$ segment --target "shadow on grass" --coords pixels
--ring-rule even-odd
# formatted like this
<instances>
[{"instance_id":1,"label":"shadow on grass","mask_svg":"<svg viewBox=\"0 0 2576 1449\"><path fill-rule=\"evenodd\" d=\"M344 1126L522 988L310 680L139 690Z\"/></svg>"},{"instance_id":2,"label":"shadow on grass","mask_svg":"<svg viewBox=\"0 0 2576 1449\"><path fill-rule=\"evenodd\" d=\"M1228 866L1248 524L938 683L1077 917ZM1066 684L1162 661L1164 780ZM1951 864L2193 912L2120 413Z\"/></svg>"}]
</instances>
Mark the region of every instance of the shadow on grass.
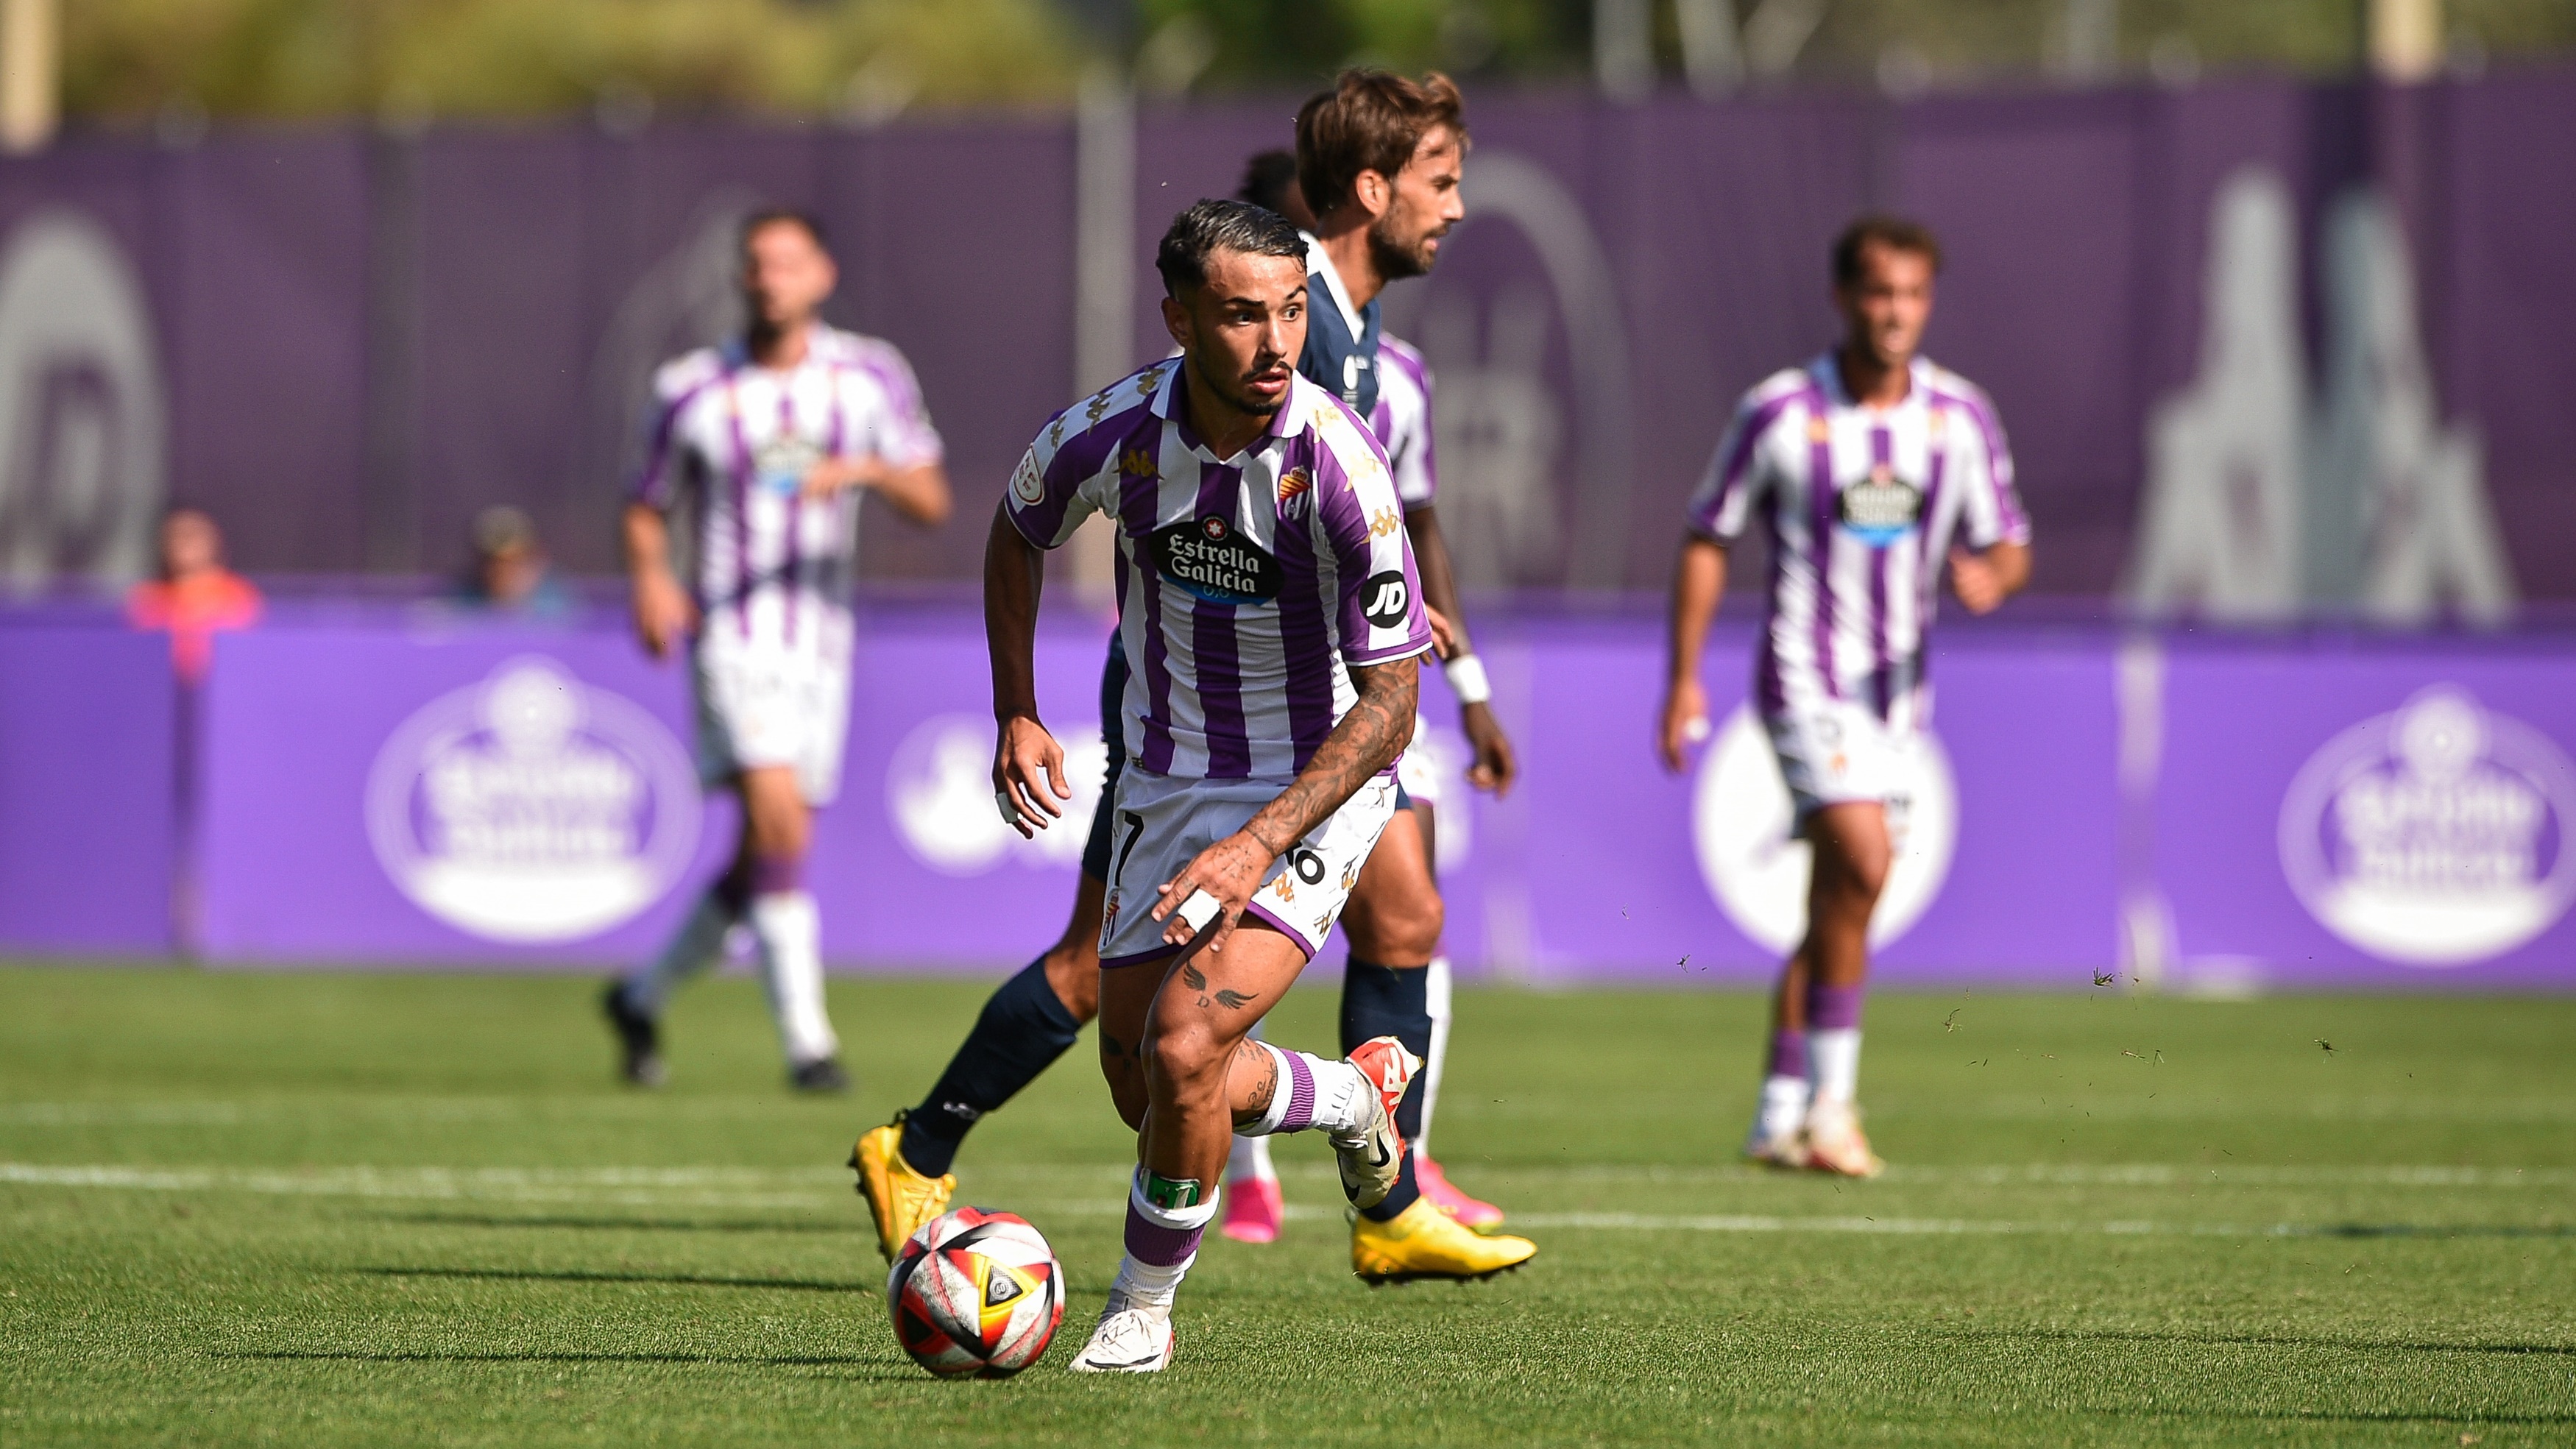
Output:
<instances>
[{"instance_id":1,"label":"shadow on grass","mask_svg":"<svg viewBox=\"0 0 2576 1449\"><path fill-rule=\"evenodd\" d=\"M874 1370L853 1377L880 1382L925 1382L925 1375L890 1368L882 1360L844 1355L738 1355L678 1352L584 1352L580 1351L480 1352L324 1351L212 1351L206 1356L224 1360L278 1362L343 1362L397 1364L613 1364L862 1369Z\"/></svg>"},{"instance_id":2,"label":"shadow on grass","mask_svg":"<svg viewBox=\"0 0 2576 1449\"><path fill-rule=\"evenodd\" d=\"M2458 1226L2408 1224L2372 1224L2354 1223L2306 1226L2295 1230L2294 1236L2357 1239L2390 1238L2418 1238L2437 1239L2460 1238L2576 1238L2576 1225L2480 1225Z\"/></svg>"},{"instance_id":3,"label":"shadow on grass","mask_svg":"<svg viewBox=\"0 0 2576 1449\"><path fill-rule=\"evenodd\" d=\"M678 1274L617 1273L577 1270L556 1271L442 1268L402 1268L380 1267L353 1270L371 1276L398 1278L432 1278L486 1281L518 1281L614 1284L645 1284L846 1293L876 1296L880 1291L865 1284L813 1279L724 1277Z\"/></svg>"},{"instance_id":4,"label":"shadow on grass","mask_svg":"<svg viewBox=\"0 0 2576 1449\"><path fill-rule=\"evenodd\" d=\"M1981 1337L2071 1342L2081 1341L2188 1344L2213 1346L2285 1347L2363 1351L2558 1356L2576 1356L2576 1346L2514 1343L2496 1344L2401 1342L2272 1335L2242 1335L2113 1331L2023 1330L1971 1335Z\"/></svg>"},{"instance_id":5,"label":"shadow on grass","mask_svg":"<svg viewBox=\"0 0 2576 1449\"><path fill-rule=\"evenodd\" d=\"M615 1230L726 1233L806 1233L863 1238L867 1232L866 1222L800 1222L753 1220L704 1220L598 1217L440 1214L369 1214L374 1220L416 1225L550 1229Z\"/></svg>"}]
</instances>

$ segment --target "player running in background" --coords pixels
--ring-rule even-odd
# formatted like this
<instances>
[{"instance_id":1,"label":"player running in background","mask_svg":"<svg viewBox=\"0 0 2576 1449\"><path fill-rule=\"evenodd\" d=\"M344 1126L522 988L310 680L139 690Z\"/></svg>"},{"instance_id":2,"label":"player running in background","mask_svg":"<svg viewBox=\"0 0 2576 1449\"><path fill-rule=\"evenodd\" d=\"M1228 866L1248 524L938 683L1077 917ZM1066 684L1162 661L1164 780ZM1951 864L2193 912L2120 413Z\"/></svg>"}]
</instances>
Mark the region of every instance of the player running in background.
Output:
<instances>
[{"instance_id":1,"label":"player running in background","mask_svg":"<svg viewBox=\"0 0 2576 1449\"><path fill-rule=\"evenodd\" d=\"M1446 625L1446 671L1474 757L1467 777L1478 787L1507 792L1517 770L1509 743L1491 709L1485 672L1473 653L1437 513L1430 375L1418 351L1381 333L1379 297L1389 282L1429 272L1447 233L1464 214L1459 188L1468 141L1462 98L1448 78L1433 73L1419 83L1381 71L1352 70L1300 109L1294 191L1272 205L1309 232L1309 333L1299 369L1366 417L1390 457L1429 607ZM1428 1063L1398 1116L1414 1154L1394 1193L1354 1221L1353 1271L1367 1279L1479 1275L1528 1259L1536 1245L1514 1236L1480 1238L1453 1227L1494 1228L1502 1211L1455 1189L1423 1147L1449 1036L1450 964L1438 951L1446 912L1434 877L1434 811L1441 780L1419 735L1400 775L1406 806L1370 859L1343 923L1351 944L1341 1003L1344 1046L1392 1034ZM1228 1236L1255 1242L1276 1238L1283 1212L1265 1141L1239 1141L1229 1172ZM1277 160L1255 157L1246 188L1281 174Z\"/></svg>"},{"instance_id":2,"label":"player running in background","mask_svg":"<svg viewBox=\"0 0 2576 1449\"><path fill-rule=\"evenodd\" d=\"M944 521L951 503L941 452L908 364L891 344L830 328L817 314L838 280L818 222L797 212L762 211L744 223L742 284L749 326L740 341L687 354L658 371L647 456L623 521L637 632L657 659L687 641L697 712L701 774L739 796L743 824L735 858L649 967L609 985L603 1005L623 1047L626 1078L650 1086L664 1077L657 1022L673 989L717 960L732 927L748 923L795 1087L839 1091L849 1085L825 1009L817 910L801 879L814 810L835 796L847 719L852 626L849 596L861 491L873 489L904 517L923 525ZM683 587L672 555L669 518L687 520L689 586Z\"/></svg>"},{"instance_id":3,"label":"player running in background","mask_svg":"<svg viewBox=\"0 0 2576 1449\"><path fill-rule=\"evenodd\" d=\"M1855 1103L1869 921L1904 828L1906 738L1930 718L1925 651L1944 559L1955 595L1973 615L1991 612L2030 577L2030 531L1995 408L1983 391L1917 354L1932 305L1940 251L1928 230L1900 219L1866 218L1848 227L1833 248L1834 300L1846 333L1834 351L1768 378L1744 397L1692 501L1673 586L1668 682L1658 741L1667 769L1682 770L1687 748L1710 732L1698 658L1723 588L1730 546L1758 523L1769 551L1767 606L1754 692L1813 860L1806 935L1780 976L1762 1101L1744 1151L1753 1159L1861 1177L1878 1173Z\"/></svg>"},{"instance_id":4,"label":"player running in background","mask_svg":"<svg viewBox=\"0 0 2576 1449\"><path fill-rule=\"evenodd\" d=\"M1372 1040L1336 1063L1247 1038L1324 941L1395 807L1393 768L1414 728L1418 662L1433 640L1383 452L1354 413L1295 372L1306 324L1303 238L1278 215L1238 201L1201 202L1178 216L1158 248L1166 325L1183 354L1122 380L1051 422L1016 471L987 543L986 596L999 728L994 779L1005 815L1025 833L1063 811L1063 753L1038 720L1031 655L1043 557L1094 511L1114 519L1121 632L1133 667L1119 717L1130 759L1111 802L1116 840L1104 913L1100 1022L1104 1071L1122 1116L1140 1132L1121 1267L1094 1334L1071 1366L1078 1371L1155 1372L1170 1363L1172 1299L1220 1202L1219 1178L1234 1131L1326 1131L1354 1205L1375 1205L1398 1181L1405 1150L1392 1116L1420 1061L1389 1036Z\"/></svg>"}]
</instances>

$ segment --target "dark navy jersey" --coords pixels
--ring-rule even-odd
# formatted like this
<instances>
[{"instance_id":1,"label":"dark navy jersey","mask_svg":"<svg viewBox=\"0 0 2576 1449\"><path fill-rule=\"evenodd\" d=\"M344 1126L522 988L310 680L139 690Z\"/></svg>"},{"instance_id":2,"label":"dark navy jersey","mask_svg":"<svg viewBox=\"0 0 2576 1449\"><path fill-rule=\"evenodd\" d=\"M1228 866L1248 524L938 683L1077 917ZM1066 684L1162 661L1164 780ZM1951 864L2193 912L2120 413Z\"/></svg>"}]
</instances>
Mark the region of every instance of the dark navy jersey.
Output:
<instances>
[{"instance_id":1,"label":"dark navy jersey","mask_svg":"<svg viewBox=\"0 0 2576 1449\"><path fill-rule=\"evenodd\" d=\"M1375 299L1356 313L1357 328L1352 311L1346 309L1347 295L1341 290L1319 245L1310 244L1306 342L1298 370L1313 382L1338 396L1364 420L1374 415L1379 397L1378 363L1381 307Z\"/></svg>"}]
</instances>

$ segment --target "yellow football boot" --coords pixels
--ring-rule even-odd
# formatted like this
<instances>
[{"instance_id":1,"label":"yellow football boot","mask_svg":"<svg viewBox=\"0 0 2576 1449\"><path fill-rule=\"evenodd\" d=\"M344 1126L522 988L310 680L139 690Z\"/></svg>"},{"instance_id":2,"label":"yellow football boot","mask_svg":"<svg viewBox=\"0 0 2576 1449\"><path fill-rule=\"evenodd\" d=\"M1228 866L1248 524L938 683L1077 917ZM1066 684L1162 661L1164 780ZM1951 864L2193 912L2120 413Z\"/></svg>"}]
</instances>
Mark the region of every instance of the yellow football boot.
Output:
<instances>
[{"instance_id":1,"label":"yellow football boot","mask_svg":"<svg viewBox=\"0 0 2576 1449\"><path fill-rule=\"evenodd\" d=\"M858 1139L848 1165L857 1171L856 1191L867 1201L879 1238L880 1251L891 1264L905 1241L920 1227L945 1212L956 1185L954 1173L932 1179L917 1172L904 1160L900 1148L903 1114L899 1113L895 1121L867 1132Z\"/></svg>"},{"instance_id":2,"label":"yellow football boot","mask_svg":"<svg viewBox=\"0 0 2576 1449\"><path fill-rule=\"evenodd\" d=\"M1352 1258L1354 1274L1369 1284L1398 1283L1424 1278L1483 1279L1519 1266L1534 1257L1538 1247L1528 1239L1504 1234L1479 1234L1440 1210L1425 1196L1387 1223L1359 1217L1353 1223Z\"/></svg>"}]
</instances>

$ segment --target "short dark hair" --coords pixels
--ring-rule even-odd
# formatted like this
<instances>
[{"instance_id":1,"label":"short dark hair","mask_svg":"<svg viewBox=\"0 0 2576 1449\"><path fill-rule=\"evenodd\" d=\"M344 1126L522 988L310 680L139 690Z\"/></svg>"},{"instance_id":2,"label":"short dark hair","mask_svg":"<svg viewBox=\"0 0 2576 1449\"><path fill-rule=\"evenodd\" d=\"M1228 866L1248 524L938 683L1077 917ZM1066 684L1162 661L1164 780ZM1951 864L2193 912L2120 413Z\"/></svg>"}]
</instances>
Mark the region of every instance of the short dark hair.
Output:
<instances>
[{"instance_id":1,"label":"short dark hair","mask_svg":"<svg viewBox=\"0 0 2576 1449\"><path fill-rule=\"evenodd\" d=\"M1937 239L1928 227L1909 219L1888 215L1866 215L1850 223L1837 238L1832 251L1833 280L1838 287L1855 286L1862 278L1864 250L1873 244L1926 257L1937 276L1943 258Z\"/></svg>"},{"instance_id":2,"label":"short dark hair","mask_svg":"<svg viewBox=\"0 0 2576 1449\"><path fill-rule=\"evenodd\" d=\"M1307 254L1304 240L1293 224L1268 209L1240 200L1203 199L1176 216L1159 244L1155 263L1169 294L1177 298L1186 288L1205 284L1208 256L1219 250L1293 259L1302 264Z\"/></svg>"},{"instance_id":3,"label":"short dark hair","mask_svg":"<svg viewBox=\"0 0 2576 1449\"><path fill-rule=\"evenodd\" d=\"M1298 163L1294 152L1284 149L1272 149L1257 153L1247 160L1243 176L1236 193L1237 199L1286 216L1290 191L1298 185Z\"/></svg>"},{"instance_id":4,"label":"short dark hair","mask_svg":"<svg viewBox=\"0 0 2576 1449\"><path fill-rule=\"evenodd\" d=\"M819 217L805 209L782 206L772 206L755 210L743 219L739 232L739 242L746 250L752 239L761 231L773 225L793 225L805 231L816 247L829 253L830 246L826 230Z\"/></svg>"},{"instance_id":5,"label":"short dark hair","mask_svg":"<svg viewBox=\"0 0 2576 1449\"><path fill-rule=\"evenodd\" d=\"M1298 112L1295 134L1300 189L1314 215L1322 217L1349 197L1361 172L1371 170L1393 179L1413 156L1423 137L1437 127L1447 127L1463 145L1466 139L1462 95L1450 78L1433 71L1418 82L1383 70L1353 69L1342 72L1333 89L1310 98Z\"/></svg>"}]
</instances>

